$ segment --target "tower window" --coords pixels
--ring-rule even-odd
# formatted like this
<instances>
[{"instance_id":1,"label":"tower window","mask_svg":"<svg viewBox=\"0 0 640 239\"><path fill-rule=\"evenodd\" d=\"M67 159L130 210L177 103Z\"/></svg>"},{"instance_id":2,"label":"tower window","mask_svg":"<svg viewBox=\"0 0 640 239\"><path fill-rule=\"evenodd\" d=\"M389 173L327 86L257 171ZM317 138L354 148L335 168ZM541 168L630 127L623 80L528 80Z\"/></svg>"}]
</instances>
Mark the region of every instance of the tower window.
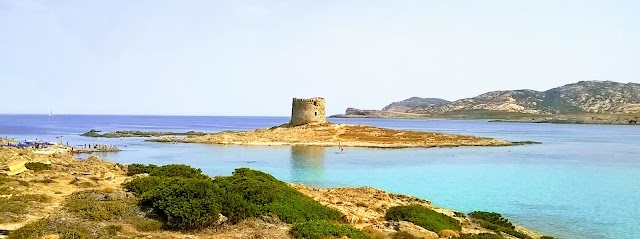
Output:
<instances>
[{"instance_id":1,"label":"tower window","mask_svg":"<svg viewBox=\"0 0 640 239\"><path fill-rule=\"evenodd\" d=\"M313 102L314 106L317 106L317 101L315 101Z\"/></svg>"},{"instance_id":2,"label":"tower window","mask_svg":"<svg viewBox=\"0 0 640 239\"><path fill-rule=\"evenodd\" d=\"M318 112L314 112L315 114L316 117L318 114Z\"/></svg>"}]
</instances>

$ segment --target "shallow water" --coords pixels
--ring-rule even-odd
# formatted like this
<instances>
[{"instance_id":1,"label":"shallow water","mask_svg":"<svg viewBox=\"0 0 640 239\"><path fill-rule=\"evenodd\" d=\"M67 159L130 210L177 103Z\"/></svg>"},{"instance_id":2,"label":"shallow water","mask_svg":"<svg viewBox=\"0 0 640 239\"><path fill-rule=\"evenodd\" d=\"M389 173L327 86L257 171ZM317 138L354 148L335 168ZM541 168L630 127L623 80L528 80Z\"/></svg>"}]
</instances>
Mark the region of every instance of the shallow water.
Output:
<instances>
[{"instance_id":1,"label":"shallow water","mask_svg":"<svg viewBox=\"0 0 640 239\"><path fill-rule=\"evenodd\" d=\"M108 160L124 163L150 163L159 164L182 163L201 168L210 175L228 175L237 167L248 167L265 171L282 180L322 187L347 186L371 186L393 192L413 195L431 200L433 204L466 212L480 210L500 212L514 222L558 238L635 238L640 226L640 126L527 124L523 123L491 123L484 121L372 119L330 119L334 122L368 124L390 128L432 131L493 137L515 141L538 141L544 144L507 147L471 147L416 149L372 149L348 148L341 153L336 147L235 146L188 144L169 144L145 142L141 138L109 139L85 138L77 135L92 129L107 131L134 129L152 131L206 131L241 130L268 127L286 122L287 117L186 117L152 116L82 116L64 115L51 117L28 115L0 115L0 135L24 139L44 139L77 145L87 143L115 144L125 151L103 155Z\"/></svg>"}]
</instances>

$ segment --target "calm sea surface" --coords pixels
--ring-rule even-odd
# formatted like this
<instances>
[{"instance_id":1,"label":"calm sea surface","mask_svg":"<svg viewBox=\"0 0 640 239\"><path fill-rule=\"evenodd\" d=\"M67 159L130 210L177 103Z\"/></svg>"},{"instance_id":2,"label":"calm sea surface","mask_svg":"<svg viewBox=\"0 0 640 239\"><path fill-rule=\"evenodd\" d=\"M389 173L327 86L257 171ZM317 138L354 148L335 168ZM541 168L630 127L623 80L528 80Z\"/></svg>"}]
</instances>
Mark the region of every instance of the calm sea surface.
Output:
<instances>
[{"instance_id":1,"label":"calm sea surface","mask_svg":"<svg viewBox=\"0 0 640 239\"><path fill-rule=\"evenodd\" d=\"M144 138L109 139L81 137L77 135L92 129L105 131L126 130L167 131L200 131L245 130L274 126L288 121L287 117L186 117L164 116L99 116L57 115L51 118L44 115L0 115L0 135L21 139L41 139L78 145L86 143L114 144L125 151L101 156L113 162L166 164L182 163L201 168L210 175L228 175L237 167L248 167L268 172L281 180L321 187L352 186L373 186L390 192L408 194L428 199L435 205L467 212L478 210L499 212L514 222L558 238L639 238L640 224L640 126L527 124L523 123L491 123L484 121L371 119L329 119L333 122L372 125L391 128L486 136L515 141L539 141L543 144L508 147L472 147L417 149L371 149L349 148L340 153L336 147L236 146L190 144L170 144L143 142Z\"/></svg>"}]
</instances>

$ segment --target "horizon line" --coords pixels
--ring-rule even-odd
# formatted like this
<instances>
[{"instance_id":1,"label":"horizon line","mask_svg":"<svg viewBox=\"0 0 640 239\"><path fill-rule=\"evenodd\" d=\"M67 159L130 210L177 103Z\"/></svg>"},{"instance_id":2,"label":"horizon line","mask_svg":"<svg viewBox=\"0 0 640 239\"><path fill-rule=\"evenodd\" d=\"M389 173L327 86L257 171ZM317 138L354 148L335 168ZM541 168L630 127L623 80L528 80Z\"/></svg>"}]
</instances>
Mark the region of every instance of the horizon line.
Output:
<instances>
[{"instance_id":1,"label":"horizon line","mask_svg":"<svg viewBox=\"0 0 640 239\"><path fill-rule=\"evenodd\" d=\"M52 118L58 115L59 116L150 116L169 117L173 116L184 117L291 117L290 115L284 116L274 116L246 115L182 115L160 114L98 114L66 113L62 113L60 114L53 114ZM41 114L43 113L0 113L0 116L10 115L39 116L44 116L49 117L48 113Z\"/></svg>"}]
</instances>

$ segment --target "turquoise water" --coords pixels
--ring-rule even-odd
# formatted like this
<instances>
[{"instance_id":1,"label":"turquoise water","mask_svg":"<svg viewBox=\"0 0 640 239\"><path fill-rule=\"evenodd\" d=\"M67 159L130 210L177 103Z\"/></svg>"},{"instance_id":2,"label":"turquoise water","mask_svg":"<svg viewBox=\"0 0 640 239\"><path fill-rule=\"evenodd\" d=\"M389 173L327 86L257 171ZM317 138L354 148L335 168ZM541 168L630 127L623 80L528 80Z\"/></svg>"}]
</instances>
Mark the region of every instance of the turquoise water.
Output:
<instances>
[{"instance_id":1,"label":"turquoise water","mask_svg":"<svg viewBox=\"0 0 640 239\"><path fill-rule=\"evenodd\" d=\"M210 175L229 175L236 167L248 167L265 171L282 180L322 187L347 186L371 186L393 192L413 195L431 200L436 205L466 212L480 210L500 212L514 222L558 238L635 238L640 226L640 126L526 124L518 123L492 123L481 121L362 119L331 119L335 122L370 124L384 127L487 136L516 141L529 140L542 142L544 144L507 147L474 147L415 149L370 149L348 148L343 152L331 147L245 146L232 146L189 144L167 144L144 142L139 138L117 139L95 139L76 136L92 128L108 131L124 129L188 131L192 130L211 131L252 129L276 125L288 120L283 117L169 117L147 116L59 116L51 118L43 116L0 115L0 135L26 139L38 138L80 144L91 142L116 144L125 151L102 156L110 161L125 163L151 163L158 164L183 163L201 168Z\"/></svg>"}]
</instances>

